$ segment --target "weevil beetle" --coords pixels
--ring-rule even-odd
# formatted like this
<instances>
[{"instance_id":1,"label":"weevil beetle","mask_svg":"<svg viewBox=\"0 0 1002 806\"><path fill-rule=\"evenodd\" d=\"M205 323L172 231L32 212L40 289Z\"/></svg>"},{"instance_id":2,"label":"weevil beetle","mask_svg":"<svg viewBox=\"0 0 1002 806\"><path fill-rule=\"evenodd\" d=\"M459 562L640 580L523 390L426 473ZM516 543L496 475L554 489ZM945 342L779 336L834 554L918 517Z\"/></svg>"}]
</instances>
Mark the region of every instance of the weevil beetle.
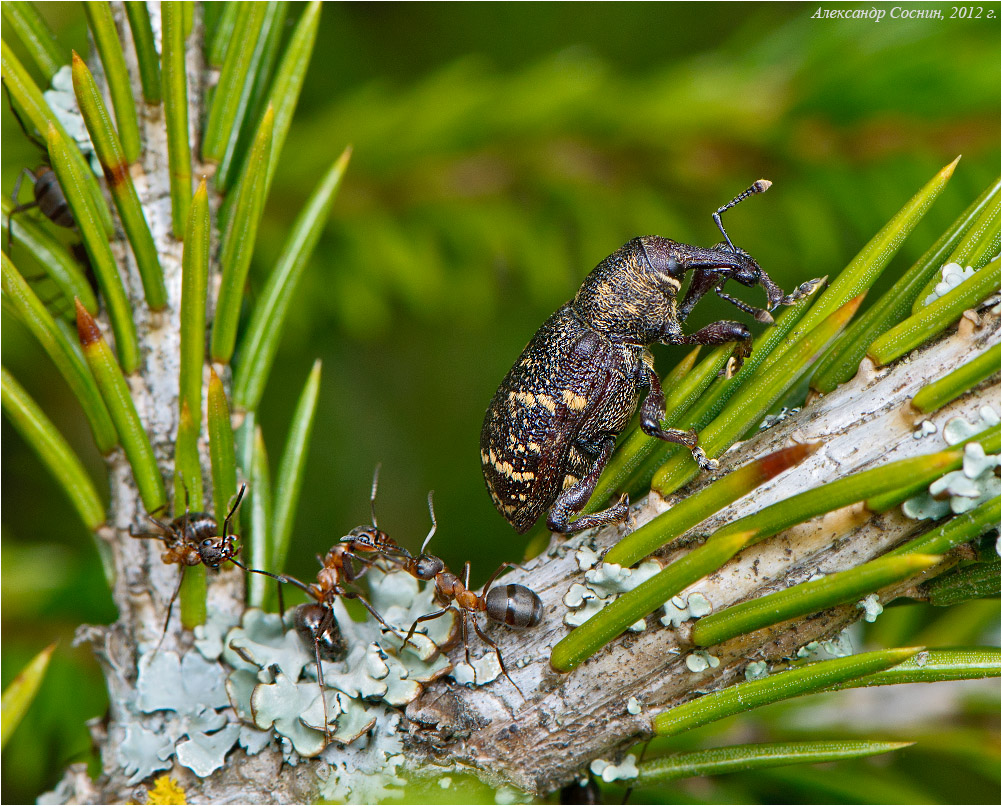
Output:
<instances>
[{"instance_id":1,"label":"weevil beetle","mask_svg":"<svg viewBox=\"0 0 1002 806\"><path fill-rule=\"evenodd\" d=\"M786 296L748 253L733 246L722 224L721 213L772 184L760 179L712 215L725 240L709 249L654 236L635 238L595 266L572 299L551 316L534 335L495 393L484 418L480 443L483 474L494 505L519 533L525 533L546 510L550 530L567 533L624 520L629 506L626 496L607 510L570 519L585 507L611 454L618 434L626 427L640 403L640 426L647 435L686 446L703 470L717 465L698 447L696 432L661 427L666 401L648 348L652 343L715 345L736 341L742 346L738 358L748 354L752 337L746 325L732 321L717 321L689 335L681 328L697 301L711 291L761 322L773 321L771 315L723 292L728 279L749 287L760 285L766 290L768 310L798 301L814 292L824 281L811 279ZM686 272L693 275L680 304L679 297Z\"/></svg>"}]
</instances>

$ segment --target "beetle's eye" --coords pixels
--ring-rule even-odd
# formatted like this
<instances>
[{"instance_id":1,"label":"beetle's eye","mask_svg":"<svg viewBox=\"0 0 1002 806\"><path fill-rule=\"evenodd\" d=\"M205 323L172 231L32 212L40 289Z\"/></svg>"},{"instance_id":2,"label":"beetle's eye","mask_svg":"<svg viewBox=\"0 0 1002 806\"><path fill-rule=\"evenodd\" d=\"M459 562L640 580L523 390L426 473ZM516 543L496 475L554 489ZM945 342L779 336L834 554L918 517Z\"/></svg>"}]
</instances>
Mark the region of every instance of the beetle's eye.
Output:
<instances>
[{"instance_id":1,"label":"beetle's eye","mask_svg":"<svg viewBox=\"0 0 1002 806\"><path fill-rule=\"evenodd\" d=\"M209 538L205 539L204 539L202 543L203 547L208 548L213 547L214 543L213 539Z\"/></svg>"}]
</instances>

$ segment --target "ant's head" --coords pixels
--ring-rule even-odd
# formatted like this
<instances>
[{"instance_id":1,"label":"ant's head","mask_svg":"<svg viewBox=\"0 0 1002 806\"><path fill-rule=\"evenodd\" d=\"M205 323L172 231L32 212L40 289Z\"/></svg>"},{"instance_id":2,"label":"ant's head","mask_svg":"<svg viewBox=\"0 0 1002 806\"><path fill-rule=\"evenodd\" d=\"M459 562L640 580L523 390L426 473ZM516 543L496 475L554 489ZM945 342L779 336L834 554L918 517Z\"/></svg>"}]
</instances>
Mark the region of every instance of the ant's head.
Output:
<instances>
[{"instance_id":1,"label":"ant's head","mask_svg":"<svg viewBox=\"0 0 1002 806\"><path fill-rule=\"evenodd\" d=\"M388 535L377 527L372 525L362 525L354 528L345 536L341 538L340 543L346 544L350 550L360 552L378 552L383 551L392 546L395 552L399 549L394 545Z\"/></svg>"},{"instance_id":2,"label":"ant's head","mask_svg":"<svg viewBox=\"0 0 1002 806\"><path fill-rule=\"evenodd\" d=\"M234 543L240 536L234 535L208 537L203 539L198 544L197 548L200 559L207 566L214 568L220 564L232 559L239 551L239 547Z\"/></svg>"},{"instance_id":3,"label":"ant's head","mask_svg":"<svg viewBox=\"0 0 1002 806\"><path fill-rule=\"evenodd\" d=\"M422 554L414 561L414 574L419 580L428 581L433 579L444 570L445 566L443 560L435 556L427 554Z\"/></svg>"}]
</instances>

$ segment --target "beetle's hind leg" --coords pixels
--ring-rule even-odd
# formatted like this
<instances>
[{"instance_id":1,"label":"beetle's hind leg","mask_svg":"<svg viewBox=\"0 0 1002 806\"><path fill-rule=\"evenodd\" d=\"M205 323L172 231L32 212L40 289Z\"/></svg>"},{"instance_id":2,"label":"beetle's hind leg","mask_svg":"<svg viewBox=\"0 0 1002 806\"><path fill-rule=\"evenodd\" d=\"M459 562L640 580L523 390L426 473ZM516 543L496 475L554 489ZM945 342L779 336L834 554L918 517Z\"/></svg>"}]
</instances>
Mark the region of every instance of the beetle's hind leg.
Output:
<instances>
[{"instance_id":1,"label":"beetle's hind leg","mask_svg":"<svg viewBox=\"0 0 1002 806\"><path fill-rule=\"evenodd\" d=\"M625 494L617 504L603 511L583 516L571 522L570 517L584 508L591 496L615 445L615 436L608 436L600 444L600 452L588 473L561 492L549 511L547 525L550 530L563 533L571 533L594 527L623 521L627 517L629 502L628 498Z\"/></svg>"}]
</instances>

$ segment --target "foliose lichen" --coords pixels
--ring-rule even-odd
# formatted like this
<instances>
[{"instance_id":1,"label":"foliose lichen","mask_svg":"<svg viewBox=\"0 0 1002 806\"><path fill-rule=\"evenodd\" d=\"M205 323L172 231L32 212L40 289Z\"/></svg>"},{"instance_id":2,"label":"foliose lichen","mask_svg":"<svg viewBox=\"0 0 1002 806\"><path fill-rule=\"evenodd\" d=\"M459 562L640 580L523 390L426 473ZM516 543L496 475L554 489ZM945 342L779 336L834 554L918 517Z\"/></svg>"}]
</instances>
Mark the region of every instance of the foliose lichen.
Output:
<instances>
[{"instance_id":1,"label":"foliose lichen","mask_svg":"<svg viewBox=\"0 0 1002 806\"><path fill-rule=\"evenodd\" d=\"M928 305L946 294L974 275L975 271L973 267L963 267L959 264L951 262L944 265L941 270L942 280L935 286L933 291L924 299L924 304Z\"/></svg>"},{"instance_id":2,"label":"foliose lichen","mask_svg":"<svg viewBox=\"0 0 1002 806\"><path fill-rule=\"evenodd\" d=\"M629 780L637 777L639 773L636 763L637 757L633 754L628 754L622 762L618 765L604 759L596 759L591 762L590 769L592 773L607 783L617 780Z\"/></svg>"},{"instance_id":3,"label":"foliose lichen","mask_svg":"<svg viewBox=\"0 0 1002 806\"><path fill-rule=\"evenodd\" d=\"M575 555L580 567L585 570L585 583L572 583L562 601L572 611L564 615L564 623L573 628L582 624L622 594L638 586L661 571L661 565L653 560L642 562L635 570L612 563L591 564L591 557L595 553L581 548ZM641 619L629 627L629 631L638 632L646 629L646 619Z\"/></svg>"},{"instance_id":4,"label":"foliose lichen","mask_svg":"<svg viewBox=\"0 0 1002 806\"><path fill-rule=\"evenodd\" d=\"M679 595L672 597L663 607L665 614L660 620L663 625L677 628L685 621L707 615L712 612L712 605L704 595L695 591L684 598Z\"/></svg>"},{"instance_id":5,"label":"foliose lichen","mask_svg":"<svg viewBox=\"0 0 1002 806\"><path fill-rule=\"evenodd\" d=\"M135 701L125 705L136 713L157 716L150 728L135 722L127 728L119 746L119 764L134 784L178 762L202 778L223 766L227 753L239 744L252 756L275 742L289 765L317 756L325 762L318 769L320 795L326 799L347 802L375 802L402 795L398 769L404 759L398 731L399 709L417 697L425 684L451 671L450 660L437 649L451 637L456 624L454 612L426 625L426 634L416 632L405 645L404 637L416 618L435 609L432 586L421 585L407 573L369 568L373 605L397 632L387 632L374 620L354 622L339 599L333 602L333 615L349 649L344 661L321 661L323 686L319 683L314 646L307 646L294 628L294 611L281 616L249 608L236 625L228 615L210 608L206 624L195 630L195 648L181 656L169 651L147 651L140 659Z\"/></svg>"}]
</instances>

